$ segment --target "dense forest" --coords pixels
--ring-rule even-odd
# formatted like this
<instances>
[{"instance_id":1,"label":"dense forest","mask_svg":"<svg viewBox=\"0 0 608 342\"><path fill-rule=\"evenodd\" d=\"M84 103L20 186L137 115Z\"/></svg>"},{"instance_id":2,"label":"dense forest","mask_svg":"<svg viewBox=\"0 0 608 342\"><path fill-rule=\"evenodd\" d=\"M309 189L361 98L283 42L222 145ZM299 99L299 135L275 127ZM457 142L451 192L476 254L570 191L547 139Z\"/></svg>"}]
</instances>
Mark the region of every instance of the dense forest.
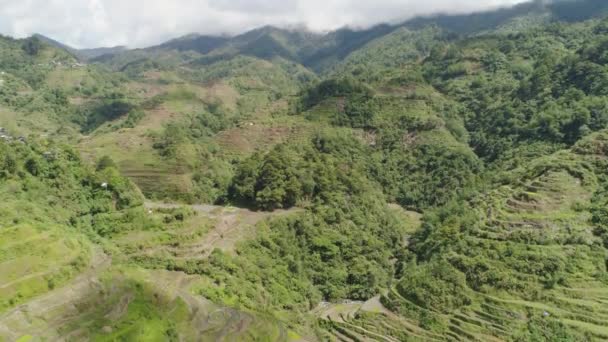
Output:
<instances>
[{"instance_id":1,"label":"dense forest","mask_svg":"<svg viewBox=\"0 0 608 342\"><path fill-rule=\"evenodd\" d=\"M79 51L39 35L26 39L0 38L0 269L0 341L74 340L395 341L600 341L608 338L608 86L608 4L597 0L533 2L494 11L467 15L417 18L398 25L381 25L365 30L344 29L325 34L265 27L234 37L185 36L151 48Z\"/></svg>"}]
</instances>

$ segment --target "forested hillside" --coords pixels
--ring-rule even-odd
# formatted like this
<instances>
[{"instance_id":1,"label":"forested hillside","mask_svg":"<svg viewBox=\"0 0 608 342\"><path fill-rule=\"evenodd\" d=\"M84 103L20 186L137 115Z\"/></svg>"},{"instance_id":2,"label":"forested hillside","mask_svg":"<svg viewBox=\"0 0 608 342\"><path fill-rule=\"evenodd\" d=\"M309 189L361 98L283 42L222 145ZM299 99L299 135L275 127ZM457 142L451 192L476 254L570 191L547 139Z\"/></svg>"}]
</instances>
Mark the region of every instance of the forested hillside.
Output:
<instances>
[{"instance_id":1,"label":"forested hillside","mask_svg":"<svg viewBox=\"0 0 608 342\"><path fill-rule=\"evenodd\" d=\"M57 42L37 37L20 40L0 36L0 309L0 340L131 340L390 341L600 341L608 339L608 55L608 6L601 0L534 2L485 13L419 18L397 25L380 25L367 30L344 29L325 34L265 27L233 37L190 35L153 47L84 58Z\"/></svg>"}]
</instances>

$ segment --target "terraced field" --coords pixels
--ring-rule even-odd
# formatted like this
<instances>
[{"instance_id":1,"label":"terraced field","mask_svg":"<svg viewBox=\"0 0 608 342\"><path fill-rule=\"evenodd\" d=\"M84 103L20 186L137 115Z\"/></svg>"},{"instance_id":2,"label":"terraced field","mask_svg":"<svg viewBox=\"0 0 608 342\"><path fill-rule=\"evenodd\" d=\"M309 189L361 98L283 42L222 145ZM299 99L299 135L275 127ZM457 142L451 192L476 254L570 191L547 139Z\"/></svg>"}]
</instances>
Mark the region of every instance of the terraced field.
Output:
<instances>
[{"instance_id":1,"label":"terraced field","mask_svg":"<svg viewBox=\"0 0 608 342\"><path fill-rule=\"evenodd\" d=\"M263 337L270 341L286 341L287 331L283 326L269 318L216 305L199 296L192 295L188 289L197 278L178 272L146 271L124 268L102 271L103 265L98 265L94 272L84 273L68 285L6 313L0 317L0 337L12 342L21 338L40 340L103 340L129 339L161 341L171 337L187 340L233 341Z\"/></svg>"},{"instance_id":2,"label":"terraced field","mask_svg":"<svg viewBox=\"0 0 608 342\"><path fill-rule=\"evenodd\" d=\"M162 215L166 212L183 208L192 210L193 215L186 218L181 222L163 230L143 232L132 232L116 237L116 244L125 254L126 258L134 258L138 260L155 259L179 261L192 260L201 260L207 258L215 248L227 252L233 252L238 242L246 240L255 236L256 224L265 219L297 212L297 209L286 211L279 210L272 213L264 212L256 212L245 209L207 205L184 206L173 204L147 202L146 207L151 215Z\"/></svg>"},{"instance_id":3,"label":"terraced field","mask_svg":"<svg viewBox=\"0 0 608 342\"><path fill-rule=\"evenodd\" d=\"M361 341L380 341L391 342L416 340L427 341L440 340L441 336L428 332L421 328L414 322L398 315L386 308L381 302L381 297L377 296L365 302L347 302L340 304L321 303L312 313L321 319L321 323L328 333L327 340L348 342Z\"/></svg>"},{"instance_id":4,"label":"terraced field","mask_svg":"<svg viewBox=\"0 0 608 342\"><path fill-rule=\"evenodd\" d=\"M172 195L191 191L191 172L187 163L163 159L153 147L154 141L150 134L159 134L167 123L184 121L185 114L180 112L167 110L163 105L153 109L145 111L144 116L136 127L130 128L111 129L107 127L102 127L97 131L81 139L79 143L79 150L85 159L93 163L105 155L109 156L115 161L123 175L129 177L141 190L146 195L162 193ZM119 119L109 125L120 125L123 119Z\"/></svg>"},{"instance_id":5,"label":"terraced field","mask_svg":"<svg viewBox=\"0 0 608 342\"><path fill-rule=\"evenodd\" d=\"M0 311L27 301L34 297L45 293L67 282L96 260L91 260L92 248L90 244L76 236L68 237L60 227L35 228L31 226L16 226L8 228L3 228L0 234L0 283Z\"/></svg>"},{"instance_id":6,"label":"terraced field","mask_svg":"<svg viewBox=\"0 0 608 342\"><path fill-rule=\"evenodd\" d=\"M83 340L114 340L118 339L163 340L174 338L185 340L241 341L262 338L269 341L286 341L290 331L273 318L217 305L194 293L192 288L204 281L202 277L160 270L150 270L121 266L121 262L134 259L165 258L176 260L205 259L215 247L230 253L237 242L255 235L255 224L271 215L285 215L291 212L257 213L242 209L205 205L186 207L172 204L146 203L147 209L152 216L167 217L176 212L187 212L187 217L178 223L166 223L164 230L131 232L117 237L112 257L97 248L62 239L52 231L41 231L21 229L3 231L2 260L3 272L0 284L3 298L11 298L11 302L2 304L13 308L0 315L0 340L15 341L20 339ZM15 259L11 252L18 248L30 250L27 255L22 253Z\"/></svg>"},{"instance_id":7,"label":"terraced field","mask_svg":"<svg viewBox=\"0 0 608 342\"><path fill-rule=\"evenodd\" d=\"M600 239L594 235L589 213L590 200L598 185L594 174L586 171L589 164L579 156L565 153L553 156L562 163L557 167L553 161L545 160L534 166L538 169L536 177L518 179L514 185L505 185L480 197L473 203L480 221L468 230L465 244L447 259L467 276L469 304L451 312L421 306L396 286L377 299L376 310L365 309L368 303L355 302L321 306L314 311L331 335L327 339L344 341L510 341L523 326L539 325L563 324L577 333L580 340L603 341L608 339L608 310L604 308L608 302L608 288L605 276L605 253ZM477 273L467 273L469 265L480 255L485 256L489 263L478 266ZM507 270L505 275L493 275L491 270ZM475 277L495 277L493 286L486 280Z\"/></svg>"},{"instance_id":8,"label":"terraced field","mask_svg":"<svg viewBox=\"0 0 608 342\"><path fill-rule=\"evenodd\" d=\"M97 247L92 251L89 267L75 277L56 289L51 288L43 295L32 299L0 315L0 337L12 341L26 335L56 339L65 336L70 336L78 333L78 330L66 332L63 327L70 322L79 319L82 314L81 310L78 306L85 301L97 298L97 294L102 292L100 288L99 277L111 264L110 258Z\"/></svg>"}]
</instances>

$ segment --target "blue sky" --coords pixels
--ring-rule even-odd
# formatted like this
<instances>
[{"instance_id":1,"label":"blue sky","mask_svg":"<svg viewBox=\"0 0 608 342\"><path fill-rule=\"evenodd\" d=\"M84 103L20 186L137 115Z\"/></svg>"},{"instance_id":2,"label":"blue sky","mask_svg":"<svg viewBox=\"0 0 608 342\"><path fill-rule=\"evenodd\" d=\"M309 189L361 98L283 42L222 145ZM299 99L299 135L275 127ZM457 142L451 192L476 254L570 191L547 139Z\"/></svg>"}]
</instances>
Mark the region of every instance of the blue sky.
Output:
<instances>
[{"instance_id":1,"label":"blue sky","mask_svg":"<svg viewBox=\"0 0 608 342\"><path fill-rule=\"evenodd\" d=\"M383 22L392 22L404 20L414 16L436 13L464 13L520 3L524 0L302 0L0 0L0 33L20 38L36 33L41 33L78 48L121 45L136 47L148 46L189 33L216 34L236 34L262 25L291 26L304 26L314 31L326 31L346 26L362 28Z\"/></svg>"}]
</instances>

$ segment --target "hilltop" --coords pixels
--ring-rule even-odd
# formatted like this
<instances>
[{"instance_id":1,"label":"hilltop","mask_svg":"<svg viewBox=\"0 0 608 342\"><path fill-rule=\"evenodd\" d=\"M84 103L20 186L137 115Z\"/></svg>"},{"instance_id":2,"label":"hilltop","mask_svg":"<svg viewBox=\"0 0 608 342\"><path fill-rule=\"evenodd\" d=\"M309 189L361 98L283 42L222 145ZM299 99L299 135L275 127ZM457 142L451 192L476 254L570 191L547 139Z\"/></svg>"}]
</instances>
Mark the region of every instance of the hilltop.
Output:
<instances>
[{"instance_id":1,"label":"hilltop","mask_svg":"<svg viewBox=\"0 0 608 342\"><path fill-rule=\"evenodd\" d=\"M80 60L82 61L86 61L101 57L107 55L112 55L127 51L129 49L125 46L105 47L85 49L79 49L69 46L51 38L45 36L41 34L34 34L33 37L37 38L52 46L65 50L69 52Z\"/></svg>"}]
</instances>

